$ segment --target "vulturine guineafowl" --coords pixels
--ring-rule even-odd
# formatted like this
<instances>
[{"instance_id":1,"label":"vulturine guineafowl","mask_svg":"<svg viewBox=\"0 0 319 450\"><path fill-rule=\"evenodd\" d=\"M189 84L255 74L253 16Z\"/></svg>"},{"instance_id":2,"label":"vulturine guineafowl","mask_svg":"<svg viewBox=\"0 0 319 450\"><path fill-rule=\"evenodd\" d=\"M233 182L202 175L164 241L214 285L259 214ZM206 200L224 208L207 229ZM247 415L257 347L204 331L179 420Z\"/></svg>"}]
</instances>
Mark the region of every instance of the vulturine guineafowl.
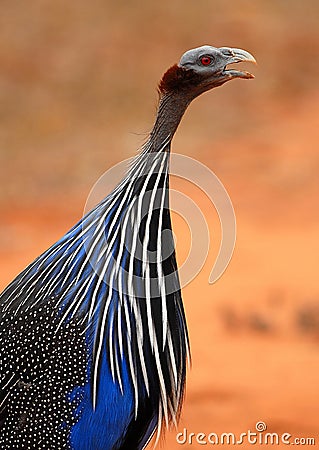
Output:
<instances>
[{"instance_id":1,"label":"vulturine guineafowl","mask_svg":"<svg viewBox=\"0 0 319 450\"><path fill-rule=\"evenodd\" d=\"M162 426L178 421L183 399L189 344L176 261L169 208L169 164L171 141L186 109L193 99L205 92L235 78L254 78L249 72L226 68L228 64L255 60L248 52L234 48L204 46L187 51L178 62L166 72L159 84L160 99L155 123L147 141L132 163L125 177L112 192L60 239L16 277L0 296L0 449L69 450L94 450L143 449L156 432L159 437Z\"/></svg>"}]
</instances>

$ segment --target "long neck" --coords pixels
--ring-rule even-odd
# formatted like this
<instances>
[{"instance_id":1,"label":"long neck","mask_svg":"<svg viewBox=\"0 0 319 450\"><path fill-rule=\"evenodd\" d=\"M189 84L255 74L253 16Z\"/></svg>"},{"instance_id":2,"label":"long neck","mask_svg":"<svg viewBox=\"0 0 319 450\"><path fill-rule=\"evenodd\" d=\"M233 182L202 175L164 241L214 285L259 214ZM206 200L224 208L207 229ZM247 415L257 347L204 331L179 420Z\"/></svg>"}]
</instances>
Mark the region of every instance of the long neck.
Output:
<instances>
[{"instance_id":1,"label":"long neck","mask_svg":"<svg viewBox=\"0 0 319 450\"><path fill-rule=\"evenodd\" d=\"M166 92L161 94L157 114L154 126L150 134L149 141L149 152L157 152L161 150L165 142L171 142L171 141L186 110L192 99L189 95L183 95L179 92Z\"/></svg>"}]
</instances>

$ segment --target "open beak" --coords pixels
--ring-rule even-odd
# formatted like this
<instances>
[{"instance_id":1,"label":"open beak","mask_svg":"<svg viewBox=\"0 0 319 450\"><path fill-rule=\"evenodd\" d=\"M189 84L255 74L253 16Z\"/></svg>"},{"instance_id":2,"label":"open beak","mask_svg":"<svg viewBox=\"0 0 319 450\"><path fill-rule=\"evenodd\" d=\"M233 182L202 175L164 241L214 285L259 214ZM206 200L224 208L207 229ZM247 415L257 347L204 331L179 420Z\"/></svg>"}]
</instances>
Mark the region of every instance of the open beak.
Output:
<instances>
[{"instance_id":1,"label":"open beak","mask_svg":"<svg viewBox=\"0 0 319 450\"><path fill-rule=\"evenodd\" d=\"M221 47L219 50L223 59L223 63L225 63L224 67L220 72L220 76L229 79L236 78L240 78L249 79L254 78L254 75L246 71L239 71L232 68L226 68L230 64L242 62L251 62L257 64L255 58L248 52L244 50L235 48Z\"/></svg>"}]
</instances>

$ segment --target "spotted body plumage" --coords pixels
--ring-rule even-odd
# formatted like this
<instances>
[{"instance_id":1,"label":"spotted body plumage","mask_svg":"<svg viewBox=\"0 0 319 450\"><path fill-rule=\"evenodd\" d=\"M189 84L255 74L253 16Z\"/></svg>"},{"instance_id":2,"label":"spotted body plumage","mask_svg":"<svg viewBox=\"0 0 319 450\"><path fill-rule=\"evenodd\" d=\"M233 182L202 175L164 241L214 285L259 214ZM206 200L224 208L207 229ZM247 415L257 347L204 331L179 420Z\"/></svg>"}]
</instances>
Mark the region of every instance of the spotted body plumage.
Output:
<instances>
[{"instance_id":1,"label":"spotted body plumage","mask_svg":"<svg viewBox=\"0 0 319 450\"><path fill-rule=\"evenodd\" d=\"M0 444L1 449L40 449L69 449L68 438L71 428L76 422L81 413L80 406L83 396L83 387L86 381L87 352L84 335L79 333L80 328L76 320L71 321L63 325L57 334L55 330L59 320L56 309L56 300L53 296L35 309L22 310L17 314L7 312L2 316L0 346L1 350L0 361L0 373L3 386L3 391L1 401L0 425L1 429ZM68 391L73 397L69 399L65 395Z\"/></svg>"}]
</instances>

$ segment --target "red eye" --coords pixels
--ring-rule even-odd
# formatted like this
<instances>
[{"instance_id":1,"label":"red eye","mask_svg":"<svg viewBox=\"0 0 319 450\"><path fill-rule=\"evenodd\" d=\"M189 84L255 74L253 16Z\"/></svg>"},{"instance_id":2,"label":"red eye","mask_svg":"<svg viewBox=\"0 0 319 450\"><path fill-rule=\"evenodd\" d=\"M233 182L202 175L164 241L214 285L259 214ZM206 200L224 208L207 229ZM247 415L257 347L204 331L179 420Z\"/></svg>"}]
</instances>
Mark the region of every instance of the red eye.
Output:
<instances>
[{"instance_id":1,"label":"red eye","mask_svg":"<svg viewBox=\"0 0 319 450\"><path fill-rule=\"evenodd\" d=\"M205 66L207 66L211 64L212 60L212 58L208 56L203 56L201 59L201 64Z\"/></svg>"}]
</instances>

